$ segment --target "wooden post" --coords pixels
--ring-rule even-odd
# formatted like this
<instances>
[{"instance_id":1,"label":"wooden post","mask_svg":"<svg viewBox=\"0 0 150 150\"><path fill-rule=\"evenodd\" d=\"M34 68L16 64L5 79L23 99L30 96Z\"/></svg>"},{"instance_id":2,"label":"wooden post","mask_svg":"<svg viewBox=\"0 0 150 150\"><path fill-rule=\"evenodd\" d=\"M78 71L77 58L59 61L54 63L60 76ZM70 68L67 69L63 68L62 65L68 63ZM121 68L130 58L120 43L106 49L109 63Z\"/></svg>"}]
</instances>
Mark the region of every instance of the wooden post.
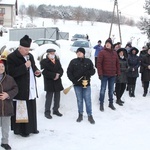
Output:
<instances>
[{"instance_id":1,"label":"wooden post","mask_svg":"<svg viewBox=\"0 0 150 150\"><path fill-rule=\"evenodd\" d=\"M117 0L114 1L113 13L112 20L110 28L109 37L111 37L112 27L112 26L114 22L115 11L115 7L117 7L117 18L118 22L119 32L120 42L122 43L121 31L120 24L120 18L118 8L118 4Z\"/></svg>"}]
</instances>

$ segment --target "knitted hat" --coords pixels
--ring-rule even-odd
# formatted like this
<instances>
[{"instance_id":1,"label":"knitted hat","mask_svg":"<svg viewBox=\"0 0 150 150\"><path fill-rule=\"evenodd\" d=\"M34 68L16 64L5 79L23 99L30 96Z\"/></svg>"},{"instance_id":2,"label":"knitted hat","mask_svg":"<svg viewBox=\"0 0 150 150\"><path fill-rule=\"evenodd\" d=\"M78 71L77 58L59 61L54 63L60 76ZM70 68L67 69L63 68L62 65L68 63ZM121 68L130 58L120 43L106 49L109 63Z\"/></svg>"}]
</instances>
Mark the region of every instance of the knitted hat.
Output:
<instances>
[{"instance_id":1,"label":"knitted hat","mask_svg":"<svg viewBox=\"0 0 150 150\"><path fill-rule=\"evenodd\" d=\"M105 44L108 43L112 44L110 45L113 46L112 40L113 39L109 38L105 41Z\"/></svg>"},{"instance_id":2,"label":"knitted hat","mask_svg":"<svg viewBox=\"0 0 150 150\"><path fill-rule=\"evenodd\" d=\"M52 52L56 52L56 50L54 49L47 49L46 53L47 52L48 53Z\"/></svg>"},{"instance_id":3,"label":"knitted hat","mask_svg":"<svg viewBox=\"0 0 150 150\"><path fill-rule=\"evenodd\" d=\"M76 52L76 53L81 52L85 55L85 49L83 48L78 48Z\"/></svg>"},{"instance_id":4,"label":"knitted hat","mask_svg":"<svg viewBox=\"0 0 150 150\"><path fill-rule=\"evenodd\" d=\"M20 44L21 46L29 48L31 44L32 40L31 37L30 39L28 35L26 35L21 39L20 40Z\"/></svg>"}]
</instances>

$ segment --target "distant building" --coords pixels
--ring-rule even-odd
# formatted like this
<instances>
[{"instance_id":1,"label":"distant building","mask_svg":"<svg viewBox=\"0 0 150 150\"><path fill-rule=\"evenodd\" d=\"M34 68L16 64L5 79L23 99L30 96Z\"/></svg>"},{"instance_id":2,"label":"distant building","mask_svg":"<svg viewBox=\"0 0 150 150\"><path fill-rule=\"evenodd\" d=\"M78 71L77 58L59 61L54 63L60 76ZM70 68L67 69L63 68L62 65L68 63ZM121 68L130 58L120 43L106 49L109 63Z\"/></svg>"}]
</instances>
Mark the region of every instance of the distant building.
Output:
<instances>
[{"instance_id":1,"label":"distant building","mask_svg":"<svg viewBox=\"0 0 150 150\"><path fill-rule=\"evenodd\" d=\"M0 25L2 25L6 27L11 27L15 24L17 11L17 0L0 0Z\"/></svg>"}]
</instances>

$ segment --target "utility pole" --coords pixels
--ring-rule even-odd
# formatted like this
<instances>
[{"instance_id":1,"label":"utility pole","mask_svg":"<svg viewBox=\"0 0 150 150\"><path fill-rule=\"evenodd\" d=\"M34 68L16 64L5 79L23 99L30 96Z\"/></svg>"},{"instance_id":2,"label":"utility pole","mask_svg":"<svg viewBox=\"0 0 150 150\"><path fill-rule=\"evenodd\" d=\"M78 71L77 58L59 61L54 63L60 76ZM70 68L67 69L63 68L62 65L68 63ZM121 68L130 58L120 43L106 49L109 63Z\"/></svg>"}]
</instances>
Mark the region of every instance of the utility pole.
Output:
<instances>
[{"instance_id":1,"label":"utility pole","mask_svg":"<svg viewBox=\"0 0 150 150\"><path fill-rule=\"evenodd\" d=\"M112 26L114 21L115 13L115 6L117 9L117 18L119 31L120 42L122 43L121 33L120 22L120 18L119 13L120 13L118 9L118 4L117 0L114 0L113 14L112 19L111 25L110 28L109 37L111 37Z\"/></svg>"}]
</instances>

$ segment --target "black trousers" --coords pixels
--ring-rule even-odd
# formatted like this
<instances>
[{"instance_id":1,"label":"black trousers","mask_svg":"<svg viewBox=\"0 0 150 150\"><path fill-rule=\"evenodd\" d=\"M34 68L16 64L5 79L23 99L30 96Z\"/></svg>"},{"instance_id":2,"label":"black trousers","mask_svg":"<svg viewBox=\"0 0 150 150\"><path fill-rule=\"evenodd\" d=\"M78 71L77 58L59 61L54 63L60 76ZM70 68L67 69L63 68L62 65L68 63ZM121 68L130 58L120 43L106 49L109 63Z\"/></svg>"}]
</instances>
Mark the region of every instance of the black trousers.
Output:
<instances>
[{"instance_id":1,"label":"black trousers","mask_svg":"<svg viewBox=\"0 0 150 150\"><path fill-rule=\"evenodd\" d=\"M136 83L137 77L128 77L128 85L134 85L135 87Z\"/></svg>"},{"instance_id":2,"label":"black trousers","mask_svg":"<svg viewBox=\"0 0 150 150\"><path fill-rule=\"evenodd\" d=\"M126 83L116 83L115 89L117 100L120 100L124 92L126 87Z\"/></svg>"},{"instance_id":3,"label":"black trousers","mask_svg":"<svg viewBox=\"0 0 150 150\"><path fill-rule=\"evenodd\" d=\"M54 102L53 111L58 111L60 104L60 91L58 92L48 92L47 90L46 94L45 109L45 114L50 114L51 112L50 108L51 110L52 99L54 99Z\"/></svg>"},{"instance_id":4,"label":"black trousers","mask_svg":"<svg viewBox=\"0 0 150 150\"><path fill-rule=\"evenodd\" d=\"M97 57L95 57L95 66L97 69Z\"/></svg>"}]
</instances>

